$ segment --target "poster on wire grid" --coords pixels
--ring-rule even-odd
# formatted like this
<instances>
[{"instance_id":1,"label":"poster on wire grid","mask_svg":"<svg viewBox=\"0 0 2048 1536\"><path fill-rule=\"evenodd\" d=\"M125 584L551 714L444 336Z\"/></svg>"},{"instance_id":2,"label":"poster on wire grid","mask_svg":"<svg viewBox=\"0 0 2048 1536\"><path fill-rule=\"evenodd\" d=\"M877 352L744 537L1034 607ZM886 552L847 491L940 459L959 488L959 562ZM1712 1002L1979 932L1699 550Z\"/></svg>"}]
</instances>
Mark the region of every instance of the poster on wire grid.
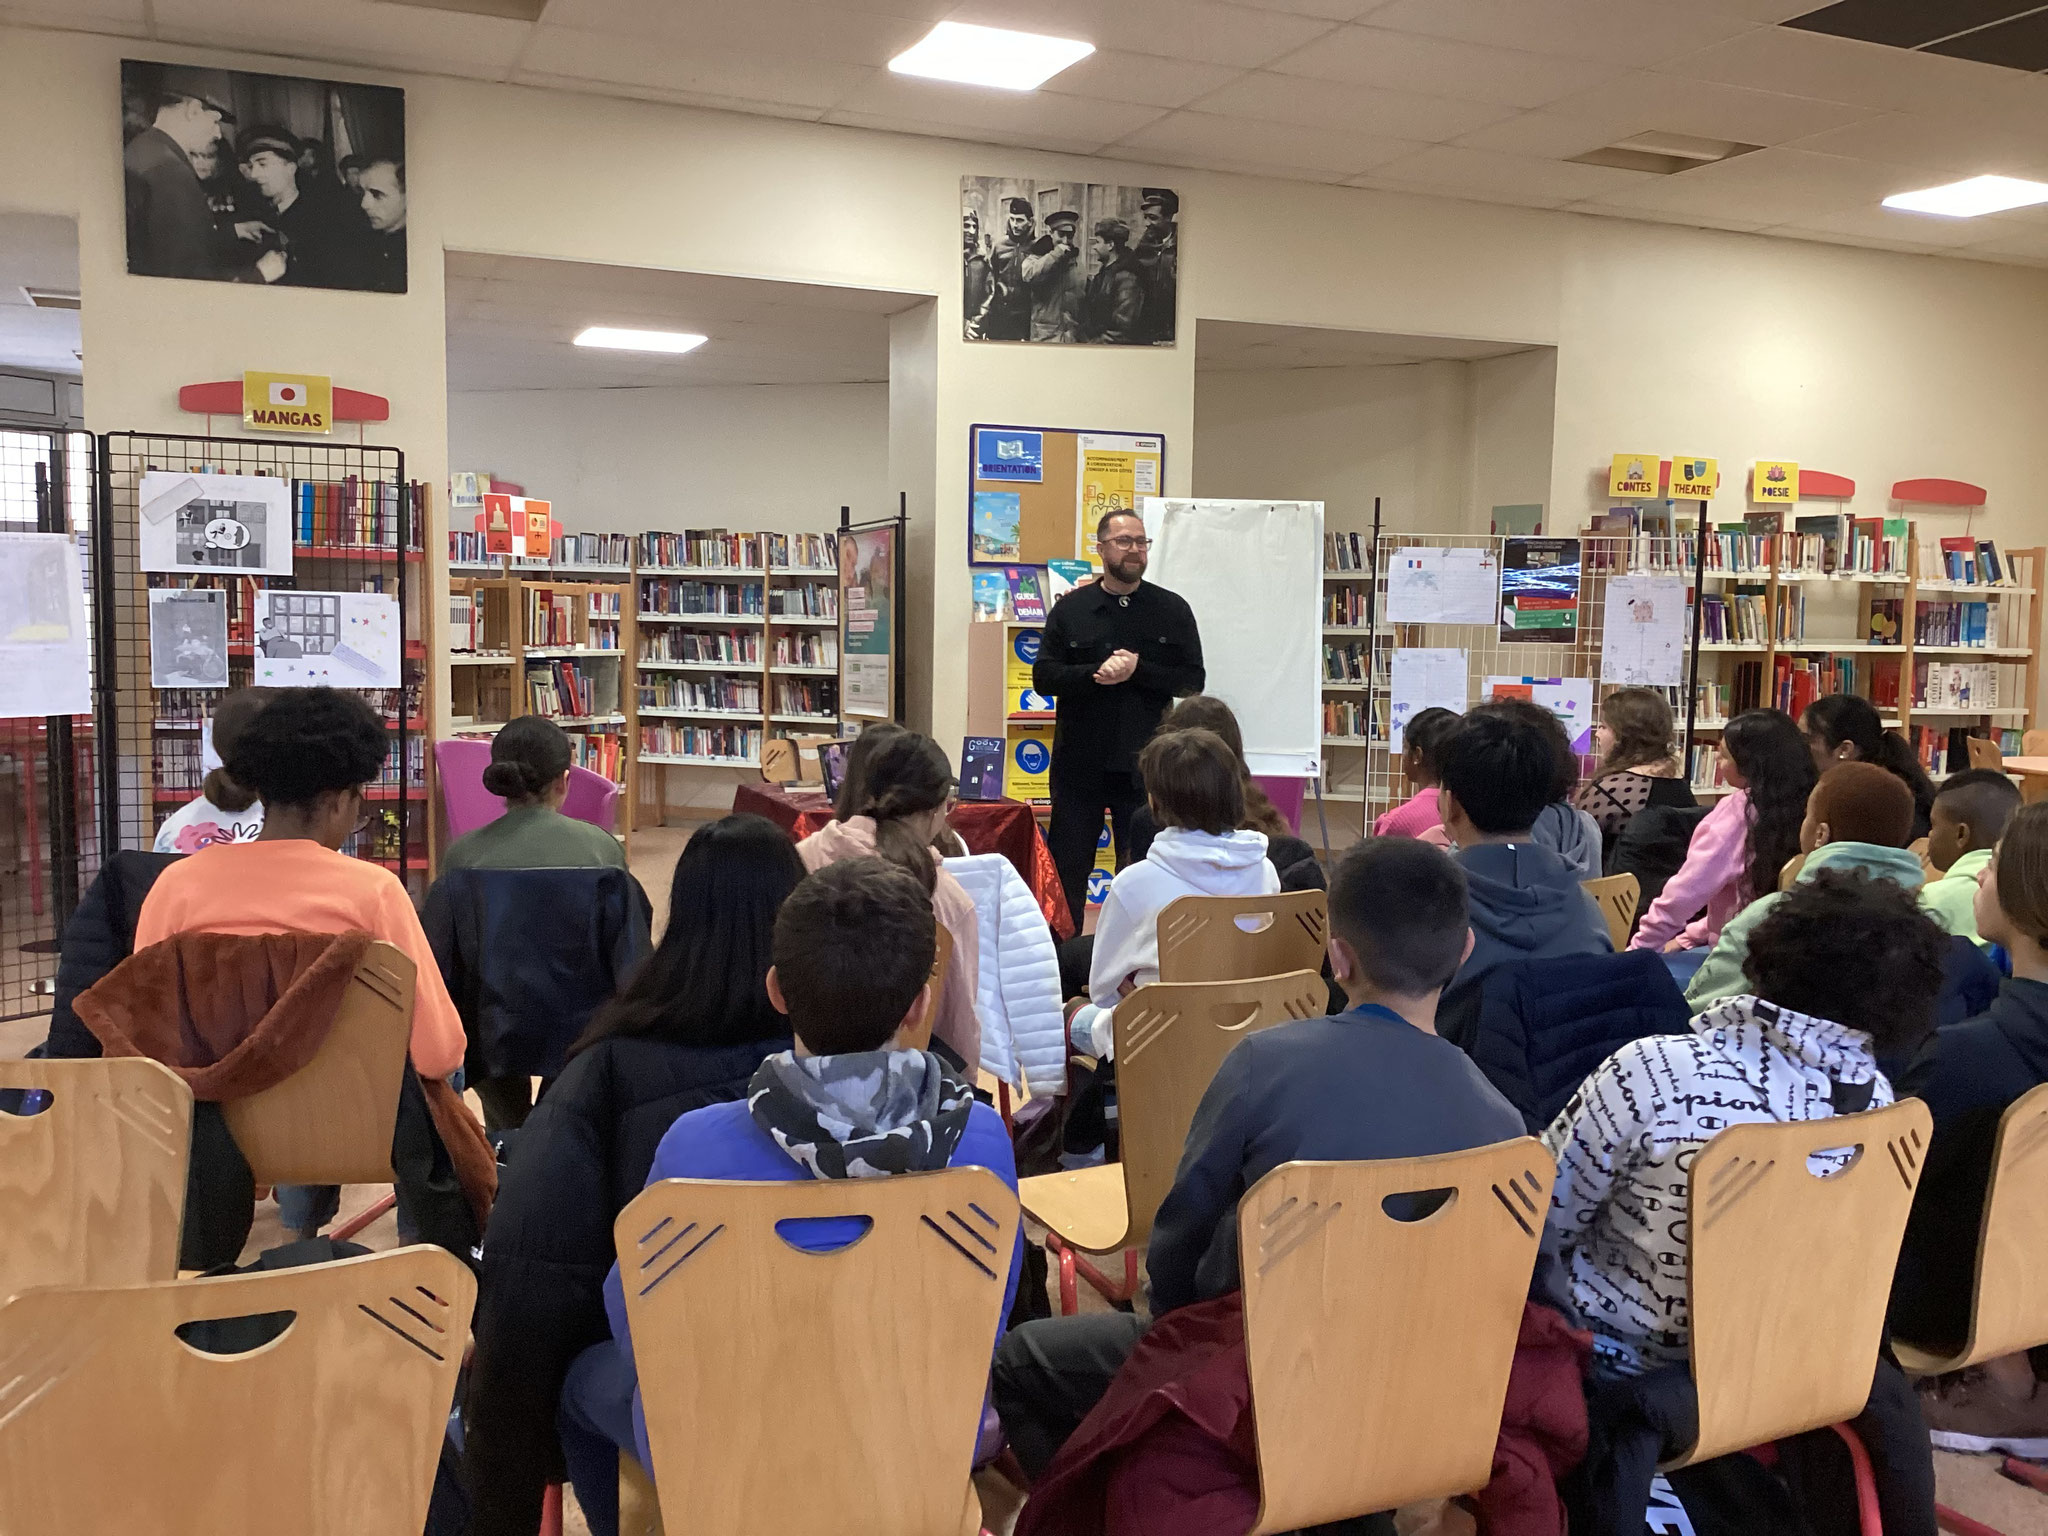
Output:
<instances>
[{"instance_id":1,"label":"poster on wire grid","mask_svg":"<svg viewBox=\"0 0 2048 1536\"><path fill-rule=\"evenodd\" d=\"M256 658L253 681L260 686L327 686L353 688L393 688L402 686L399 651L399 611L396 596L377 593L268 590L256 593Z\"/></svg>"},{"instance_id":2,"label":"poster on wire grid","mask_svg":"<svg viewBox=\"0 0 2048 1536\"><path fill-rule=\"evenodd\" d=\"M1675 687L1683 685L1687 644L1687 582L1682 576L1630 573L1611 577L1606 587L1602 643L1601 681L1609 683L1651 687Z\"/></svg>"},{"instance_id":3,"label":"poster on wire grid","mask_svg":"<svg viewBox=\"0 0 2048 1536\"><path fill-rule=\"evenodd\" d=\"M1414 717L1431 708L1445 708L1456 714L1464 713L1469 704L1468 651L1460 648L1403 647L1393 650L1390 663L1390 749L1397 754L1405 750L1405 728Z\"/></svg>"},{"instance_id":4,"label":"poster on wire grid","mask_svg":"<svg viewBox=\"0 0 2048 1536\"><path fill-rule=\"evenodd\" d=\"M39 718L93 713L91 648L77 548L71 535L63 533L0 533L0 718Z\"/></svg>"},{"instance_id":5,"label":"poster on wire grid","mask_svg":"<svg viewBox=\"0 0 2048 1536\"><path fill-rule=\"evenodd\" d=\"M143 571L197 574L290 575L293 571L293 546L290 507L291 482L281 477L178 473L151 471L142 474L138 488L139 509L138 564Z\"/></svg>"}]
</instances>

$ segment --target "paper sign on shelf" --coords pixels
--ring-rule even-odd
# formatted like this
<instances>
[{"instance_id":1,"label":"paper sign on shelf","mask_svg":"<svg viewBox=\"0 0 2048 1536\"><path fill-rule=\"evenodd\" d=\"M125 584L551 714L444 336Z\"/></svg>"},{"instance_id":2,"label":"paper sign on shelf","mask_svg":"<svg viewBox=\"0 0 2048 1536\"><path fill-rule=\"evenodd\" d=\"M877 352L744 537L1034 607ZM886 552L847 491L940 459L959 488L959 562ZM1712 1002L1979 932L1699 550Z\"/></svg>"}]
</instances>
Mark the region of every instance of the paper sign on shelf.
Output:
<instances>
[{"instance_id":1,"label":"paper sign on shelf","mask_svg":"<svg viewBox=\"0 0 2048 1536\"><path fill-rule=\"evenodd\" d=\"M1753 466L1751 491L1752 501L1768 505L1784 505L1794 503L1799 499L1799 464L1791 461L1757 461Z\"/></svg>"},{"instance_id":2,"label":"paper sign on shelf","mask_svg":"<svg viewBox=\"0 0 2048 1536\"><path fill-rule=\"evenodd\" d=\"M1693 458L1673 457L1667 497L1674 500L1708 500L1716 494L1719 484L1718 460L1708 458Z\"/></svg>"},{"instance_id":3,"label":"paper sign on shelf","mask_svg":"<svg viewBox=\"0 0 2048 1536\"><path fill-rule=\"evenodd\" d=\"M1050 723L1042 724L1010 724L1006 730L1007 757L1004 780L1005 797L1033 806L1047 806L1051 803L1049 779L1054 726Z\"/></svg>"},{"instance_id":4,"label":"paper sign on shelf","mask_svg":"<svg viewBox=\"0 0 2048 1536\"><path fill-rule=\"evenodd\" d=\"M1661 456L1654 453L1614 454L1611 464L1609 495L1618 499L1657 499L1660 494Z\"/></svg>"},{"instance_id":5,"label":"paper sign on shelf","mask_svg":"<svg viewBox=\"0 0 2048 1536\"><path fill-rule=\"evenodd\" d=\"M333 417L331 377L245 370L243 377L243 423L246 428L264 431L313 434L331 433Z\"/></svg>"},{"instance_id":6,"label":"paper sign on shelf","mask_svg":"<svg viewBox=\"0 0 2048 1536\"><path fill-rule=\"evenodd\" d=\"M1033 691L1033 667L1038 656L1042 635L1035 627L1010 630L1005 658L1007 713L1033 713L1051 716L1056 707L1053 700Z\"/></svg>"}]
</instances>

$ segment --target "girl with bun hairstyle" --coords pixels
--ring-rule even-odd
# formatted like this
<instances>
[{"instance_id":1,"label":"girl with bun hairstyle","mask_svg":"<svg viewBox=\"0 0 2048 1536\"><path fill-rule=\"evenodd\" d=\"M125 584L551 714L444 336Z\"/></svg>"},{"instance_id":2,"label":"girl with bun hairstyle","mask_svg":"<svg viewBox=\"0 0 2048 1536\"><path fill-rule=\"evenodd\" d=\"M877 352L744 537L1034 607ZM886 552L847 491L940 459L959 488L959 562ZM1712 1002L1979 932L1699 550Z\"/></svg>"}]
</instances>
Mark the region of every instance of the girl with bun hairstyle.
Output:
<instances>
[{"instance_id":1,"label":"girl with bun hairstyle","mask_svg":"<svg viewBox=\"0 0 2048 1536\"><path fill-rule=\"evenodd\" d=\"M902 729L868 730L850 754L837 818L797 845L807 872L850 858L877 855L908 870L931 895L937 920L952 936L952 953L943 978L933 1030L933 1048L959 1057L956 1064L971 1072L980 1066L980 1027L974 1001L978 993L979 934L977 913L971 898L953 875L942 868L932 844L953 801L956 780L944 751L929 737Z\"/></svg>"},{"instance_id":2,"label":"girl with bun hairstyle","mask_svg":"<svg viewBox=\"0 0 2048 1536\"><path fill-rule=\"evenodd\" d=\"M243 731L278 690L267 688L245 687L226 693L214 710L211 732L212 749L224 764L206 773L200 796L174 812L158 829L151 850L160 854L192 853L218 843L255 841L264 827L264 806L254 790L237 782L224 767Z\"/></svg>"},{"instance_id":3,"label":"girl with bun hairstyle","mask_svg":"<svg viewBox=\"0 0 2048 1536\"><path fill-rule=\"evenodd\" d=\"M555 723L538 715L526 715L508 722L493 738L490 763L483 775L484 789L506 801L505 815L455 840L442 856L442 869L523 869L627 866L619 841L601 828L560 814L567 793L572 754L568 737Z\"/></svg>"}]
</instances>

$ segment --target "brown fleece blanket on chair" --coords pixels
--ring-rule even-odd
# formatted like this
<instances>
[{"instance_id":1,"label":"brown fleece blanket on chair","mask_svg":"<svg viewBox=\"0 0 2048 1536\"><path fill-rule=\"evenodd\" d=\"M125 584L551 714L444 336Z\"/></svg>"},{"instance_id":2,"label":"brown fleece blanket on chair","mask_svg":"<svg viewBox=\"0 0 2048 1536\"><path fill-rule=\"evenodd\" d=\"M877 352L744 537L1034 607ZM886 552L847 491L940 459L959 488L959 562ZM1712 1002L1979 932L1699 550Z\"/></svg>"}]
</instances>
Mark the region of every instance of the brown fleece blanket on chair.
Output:
<instances>
[{"instance_id":1,"label":"brown fleece blanket on chair","mask_svg":"<svg viewBox=\"0 0 2048 1536\"><path fill-rule=\"evenodd\" d=\"M181 933L128 957L75 1001L74 1009L110 1057L145 1055L177 1071L200 1101L230 1101L265 1091L308 1064L325 1041L346 990L374 938L363 931L339 934L283 933L246 936L199 932Z\"/></svg>"}]
</instances>

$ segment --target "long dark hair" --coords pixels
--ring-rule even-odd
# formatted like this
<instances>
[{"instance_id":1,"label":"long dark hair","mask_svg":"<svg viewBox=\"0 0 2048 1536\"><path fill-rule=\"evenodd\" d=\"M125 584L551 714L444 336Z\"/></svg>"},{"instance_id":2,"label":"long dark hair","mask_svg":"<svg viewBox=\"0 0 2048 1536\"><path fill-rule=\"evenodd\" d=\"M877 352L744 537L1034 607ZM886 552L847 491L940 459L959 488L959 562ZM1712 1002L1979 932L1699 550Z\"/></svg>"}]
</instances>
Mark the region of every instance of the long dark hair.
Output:
<instances>
[{"instance_id":1,"label":"long dark hair","mask_svg":"<svg viewBox=\"0 0 2048 1536\"><path fill-rule=\"evenodd\" d=\"M1597 767L1596 777L1636 767L1669 763L1673 757L1673 711L1667 699L1654 689L1628 686L1609 694L1600 704L1602 722L1608 727L1612 740L1610 751Z\"/></svg>"},{"instance_id":2,"label":"long dark hair","mask_svg":"<svg viewBox=\"0 0 2048 1536\"><path fill-rule=\"evenodd\" d=\"M891 739L907 733L905 728L893 722L881 721L865 726L845 753L840 789L834 803L834 820L843 822L860 813L866 798L870 764L876 752Z\"/></svg>"},{"instance_id":3,"label":"long dark hair","mask_svg":"<svg viewBox=\"0 0 2048 1536\"><path fill-rule=\"evenodd\" d=\"M1781 710L1762 708L1739 713L1725 728L1722 740L1731 759L1747 782L1748 812L1747 855L1743 885L1744 900L1752 900L1776 890L1780 868L1799 851L1799 835L1808 799L1818 775L1811 754L1796 723Z\"/></svg>"},{"instance_id":4,"label":"long dark hair","mask_svg":"<svg viewBox=\"0 0 2048 1536\"><path fill-rule=\"evenodd\" d=\"M902 730L884 738L867 760L863 793L854 814L871 817L876 822L876 852L911 873L929 893L935 886L937 872L932 847L904 824L904 818L938 809L946 804L956 781L944 752L929 736Z\"/></svg>"},{"instance_id":5,"label":"long dark hair","mask_svg":"<svg viewBox=\"0 0 2048 1536\"><path fill-rule=\"evenodd\" d=\"M1155 735L1162 735L1171 731L1197 728L1209 730L1219 737L1238 765L1244 806L1241 828L1259 831L1270 838L1290 835L1289 827L1252 776L1245 759L1240 725L1229 705L1217 696L1196 693L1181 700L1165 714Z\"/></svg>"},{"instance_id":6,"label":"long dark hair","mask_svg":"<svg viewBox=\"0 0 2048 1536\"><path fill-rule=\"evenodd\" d=\"M1807 734L1818 739L1830 754L1845 741L1853 746L1858 761L1873 763L1902 780L1914 796L1916 827L1924 826L1929 820L1936 789L1903 736L1884 728L1879 713L1870 700L1853 694L1831 694L1815 699L1806 710L1802 723Z\"/></svg>"},{"instance_id":7,"label":"long dark hair","mask_svg":"<svg viewBox=\"0 0 2048 1536\"><path fill-rule=\"evenodd\" d=\"M603 1006L571 1047L571 1056L613 1036L656 1038L679 1046L722 1047L788 1036L788 1021L769 1001L765 988L775 918L784 900L805 875L791 838L771 822L757 815L732 814L702 826L690 837L673 873L667 926L658 947L642 962L620 993Z\"/></svg>"}]
</instances>

